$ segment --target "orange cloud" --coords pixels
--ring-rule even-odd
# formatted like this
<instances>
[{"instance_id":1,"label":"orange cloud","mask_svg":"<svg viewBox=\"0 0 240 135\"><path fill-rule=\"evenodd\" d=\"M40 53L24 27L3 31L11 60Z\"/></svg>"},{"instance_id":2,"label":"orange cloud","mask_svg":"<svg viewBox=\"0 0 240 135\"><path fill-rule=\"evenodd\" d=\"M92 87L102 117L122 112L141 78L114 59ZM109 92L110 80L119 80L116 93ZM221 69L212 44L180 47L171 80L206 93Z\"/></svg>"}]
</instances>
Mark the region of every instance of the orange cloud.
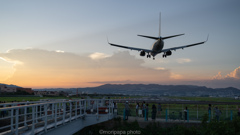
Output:
<instances>
[{"instance_id":1,"label":"orange cloud","mask_svg":"<svg viewBox=\"0 0 240 135\"><path fill-rule=\"evenodd\" d=\"M227 75L225 76L228 78L233 78L240 79L240 66L233 71Z\"/></svg>"},{"instance_id":2,"label":"orange cloud","mask_svg":"<svg viewBox=\"0 0 240 135\"><path fill-rule=\"evenodd\" d=\"M219 73L212 78L213 80L226 79L230 78L235 79L240 79L240 66L233 71L226 75L225 77L221 75L221 72L217 72Z\"/></svg>"},{"instance_id":3,"label":"orange cloud","mask_svg":"<svg viewBox=\"0 0 240 135\"><path fill-rule=\"evenodd\" d=\"M235 87L240 89L240 67L237 68L225 76L222 76L221 72L217 72L219 73L212 78L212 79L207 82L208 85L211 86L219 88L220 87Z\"/></svg>"}]
</instances>

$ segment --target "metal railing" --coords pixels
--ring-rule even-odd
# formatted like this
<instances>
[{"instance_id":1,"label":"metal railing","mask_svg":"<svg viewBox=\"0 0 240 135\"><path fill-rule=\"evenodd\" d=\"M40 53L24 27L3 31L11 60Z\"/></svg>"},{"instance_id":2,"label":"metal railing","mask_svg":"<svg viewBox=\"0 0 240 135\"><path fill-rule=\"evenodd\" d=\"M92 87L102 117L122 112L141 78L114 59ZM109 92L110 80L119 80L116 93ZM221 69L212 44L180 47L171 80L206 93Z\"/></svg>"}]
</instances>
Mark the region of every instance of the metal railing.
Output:
<instances>
[{"instance_id":1,"label":"metal railing","mask_svg":"<svg viewBox=\"0 0 240 135\"><path fill-rule=\"evenodd\" d=\"M92 115L96 116L96 121L99 117L99 115L105 114L112 115L113 113L113 104L112 100L92 99L81 99L79 100L62 101L52 102L54 101L46 102L36 102L16 103L0 104L4 108L0 108L0 122L2 123L0 126L0 134L16 134L14 135L23 134L34 134L42 132L46 132L51 129L56 128L60 125L63 125L67 123L80 118L84 119L86 115Z\"/></svg>"}]
</instances>

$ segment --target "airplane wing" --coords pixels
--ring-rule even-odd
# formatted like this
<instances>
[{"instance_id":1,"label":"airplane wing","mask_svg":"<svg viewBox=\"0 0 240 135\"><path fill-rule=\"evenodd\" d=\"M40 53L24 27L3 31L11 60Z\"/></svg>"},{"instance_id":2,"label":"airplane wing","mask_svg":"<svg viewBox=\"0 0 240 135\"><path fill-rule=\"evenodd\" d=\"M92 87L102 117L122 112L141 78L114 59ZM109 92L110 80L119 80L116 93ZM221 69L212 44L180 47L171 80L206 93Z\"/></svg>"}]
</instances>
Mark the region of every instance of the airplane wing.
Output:
<instances>
[{"instance_id":1,"label":"airplane wing","mask_svg":"<svg viewBox=\"0 0 240 135\"><path fill-rule=\"evenodd\" d=\"M189 47L195 46L198 45L203 44L208 41L208 37L207 36L207 40L203 42L196 43L182 46L170 48L164 49L159 53L164 52L165 52L169 51L174 50L174 51L178 49L183 49Z\"/></svg>"},{"instance_id":2,"label":"airplane wing","mask_svg":"<svg viewBox=\"0 0 240 135\"><path fill-rule=\"evenodd\" d=\"M127 49L140 51L144 51L148 53L152 52L152 50L139 48L130 47L121 45L114 44L107 42L112 46L114 46Z\"/></svg>"}]
</instances>

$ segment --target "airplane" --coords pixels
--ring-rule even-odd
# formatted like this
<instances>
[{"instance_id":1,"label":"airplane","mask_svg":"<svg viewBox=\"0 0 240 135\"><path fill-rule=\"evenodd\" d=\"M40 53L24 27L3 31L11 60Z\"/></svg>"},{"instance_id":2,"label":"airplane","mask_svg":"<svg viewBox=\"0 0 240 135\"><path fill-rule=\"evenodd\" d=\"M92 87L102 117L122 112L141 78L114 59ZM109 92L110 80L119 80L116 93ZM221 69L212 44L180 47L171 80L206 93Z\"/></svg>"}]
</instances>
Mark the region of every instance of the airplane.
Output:
<instances>
[{"instance_id":1,"label":"airplane","mask_svg":"<svg viewBox=\"0 0 240 135\"><path fill-rule=\"evenodd\" d=\"M162 57L165 58L168 56L172 55L172 51L174 50L175 51L178 49L183 49L189 47L195 46L198 45L203 44L208 41L208 36L206 41L196 43L187 45L179 46L180 47L175 47L164 49L163 50L164 45L164 41L163 40L179 36L183 35L185 34L171 35L173 36L161 37L160 29L161 25L160 23L161 21L161 15L160 13L159 22L159 36L157 37L142 35L138 35L138 36L152 39L156 40L152 46L152 49L145 49L132 47L126 46L111 43L107 42L112 46L113 46L127 49L140 51L140 56L143 56L143 58L146 54L147 52L147 58L151 58L152 55L154 61L157 54L163 53Z\"/></svg>"}]
</instances>

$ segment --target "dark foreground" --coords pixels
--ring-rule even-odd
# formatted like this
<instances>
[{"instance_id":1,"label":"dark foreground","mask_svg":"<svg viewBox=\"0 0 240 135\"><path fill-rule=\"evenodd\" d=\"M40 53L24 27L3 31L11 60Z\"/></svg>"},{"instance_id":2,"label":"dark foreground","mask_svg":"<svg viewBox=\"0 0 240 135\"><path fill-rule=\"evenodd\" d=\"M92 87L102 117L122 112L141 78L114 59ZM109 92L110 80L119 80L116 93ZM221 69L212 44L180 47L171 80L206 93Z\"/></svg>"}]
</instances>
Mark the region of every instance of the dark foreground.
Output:
<instances>
[{"instance_id":1,"label":"dark foreground","mask_svg":"<svg viewBox=\"0 0 240 135\"><path fill-rule=\"evenodd\" d=\"M96 125L90 126L87 127L76 133L74 134L77 135L130 135L183 135L187 134L196 135L240 135L240 118L237 118L232 121L224 121L218 122L213 120L209 123L207 123L207 115L202 121L201 123L176 123L172 122L168 123L162 122L154 122L150 121L146 122L140 121L123 121L122 118L116 118L110 121L104 122Z\"/></svg>"}]
</instances>

